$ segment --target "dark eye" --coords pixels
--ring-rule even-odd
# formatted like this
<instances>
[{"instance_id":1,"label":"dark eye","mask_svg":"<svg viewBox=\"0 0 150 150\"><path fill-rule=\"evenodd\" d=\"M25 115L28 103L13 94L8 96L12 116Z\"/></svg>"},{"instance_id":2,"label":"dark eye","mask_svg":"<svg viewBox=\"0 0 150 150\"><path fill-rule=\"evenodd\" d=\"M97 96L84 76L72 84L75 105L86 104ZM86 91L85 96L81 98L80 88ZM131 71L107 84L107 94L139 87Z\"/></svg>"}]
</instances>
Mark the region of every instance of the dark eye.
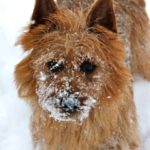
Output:
<instances>
[{"instance_id":1,"label":"dark eye","mask_svg":"<svg viewBox=\"0 0 150 150\"><path fill-rule=\"evenodd\" d=\"M95 69L96 67L96 65L92 63L87 60L83 62L80 67L80 70L85 73L88 74L92 73Z\"/></svg>"},{"instance_id":2,"label":"dark eye","mask_svg":"<svg viewBox=\"0 0 150 150\"><path fill-rule=\"evenodd\" d=\"M59 62L52 60L54 61L51 61L47 62L46 67L47 65L48 69L50 69L52 73L57 73L63 70L64 69L64 65L63 62Z\"/></svg>"}]
</instances>

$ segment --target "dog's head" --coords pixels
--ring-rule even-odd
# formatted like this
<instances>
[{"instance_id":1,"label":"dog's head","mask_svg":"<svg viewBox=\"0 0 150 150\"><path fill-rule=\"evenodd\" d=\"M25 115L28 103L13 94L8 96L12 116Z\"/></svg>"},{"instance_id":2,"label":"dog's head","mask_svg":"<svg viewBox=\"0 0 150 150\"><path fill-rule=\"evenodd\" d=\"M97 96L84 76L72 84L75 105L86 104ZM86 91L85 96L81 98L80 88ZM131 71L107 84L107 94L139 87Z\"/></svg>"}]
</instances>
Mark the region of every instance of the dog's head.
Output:
<instances>
[{"instance_id":1,"label":"dog's head","mask_svg":"<svg viewBox=\"0 0 150 150\"><path fill-rule=\"evenodd\" d=\"M99 106L103 103L111 102L119 93L121 93L124 87L127 83L129 79L129 75L127 70L124 65L124 56L121 43L117 37L116 32L115 18L111 0L98 0L93 6L90 12L87 14L80 12L75 13L67 9L61 9L51 0L38 0L36 3L32 17L32 21L27 31L23 34L19 40L19 44L21 44L25 51L30 51L27 57L16 66L16 79L20 96L31 100L32 104L37 103L41 106L40 107L49 113L51 117L56 120L65 121L77 120L82 122L86 118L87 118L92 108Z\"/></svg>"}]
</instances>

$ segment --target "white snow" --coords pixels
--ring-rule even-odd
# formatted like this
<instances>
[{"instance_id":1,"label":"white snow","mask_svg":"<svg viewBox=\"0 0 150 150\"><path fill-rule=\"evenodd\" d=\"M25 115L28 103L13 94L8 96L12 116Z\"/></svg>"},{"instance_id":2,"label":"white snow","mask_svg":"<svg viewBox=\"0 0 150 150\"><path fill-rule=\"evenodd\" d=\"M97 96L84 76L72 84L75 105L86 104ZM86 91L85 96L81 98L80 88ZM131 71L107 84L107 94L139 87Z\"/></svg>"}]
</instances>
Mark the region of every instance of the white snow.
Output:
<instances>
[{"instance_id":1,"label":"white snow","mask_svg":"<svg viewBox=\"0 0 150 150\"><path fill-rule=\"evenodd\" d=\"M41 71L38 75L37 78L41 81L46 81L47 77L48 78L47 74Z\"/></svg>"},{"instance_id":2,"label":"white snow","mask_svg":"<svg viewBox=\"0 0 150 150\"><path fill-rule=\"evenodd\" d=\"M142 140L141 138L143 144L141 150L149 150L150 148L150 82L147 81L142 79L143 78L137 77L135 79L134 88L136 104L138 116L139 123L139 127L141 135Z\"/></svg>"},{"instance_id":3,"label":"white snow","mask_svg":"<svg viewBox=\"0 0 150 150\"><path fill-rule=\"evenodd\" d=\"M30 128L29 129L30 123L31 109L25 102L17 97L17 95L14 83L13 75L14 67L24 56L20 47L16 47L14 46L16 39L20 34L22 29L28 22L30 18L34 4L34 0L27 0L23 1L19 0L0 0L0 70L0 129L0 150L32 150L32 144ZM134 87L135 97L138 115L139 123L139 129L141 134L142 144L140 150L150 150L150 82L147 81L137 76L135 80ZM150 16L150 1L147 0L147 11Z\"/></svg>"}]
</instances>

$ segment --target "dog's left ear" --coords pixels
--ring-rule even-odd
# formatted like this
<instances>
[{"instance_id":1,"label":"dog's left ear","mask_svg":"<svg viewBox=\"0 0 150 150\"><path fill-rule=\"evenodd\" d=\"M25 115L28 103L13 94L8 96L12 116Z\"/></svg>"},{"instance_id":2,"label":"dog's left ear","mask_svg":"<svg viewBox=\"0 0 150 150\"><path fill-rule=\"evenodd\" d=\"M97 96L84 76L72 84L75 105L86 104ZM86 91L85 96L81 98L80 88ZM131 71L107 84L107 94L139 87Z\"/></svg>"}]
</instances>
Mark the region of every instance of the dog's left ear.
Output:
<instances>
[{"instance_id":1,"label":"dog's left ear","mask_svg":"<svg viewBox=\"0 0 150 150\"><path fill-rule=\"evenodd\" d=\"M55 0L36 0L35 3L35 5L31 20L33 21L32 26L33 27L38 25L39 24L44 24L46 20L46 19L49 15L51 13L55 13L57 11L57 7L55 2L53 1Z\"/></svg>"},{"instance_id":2,"label":"dog's left ear","mask_svg":"<svg viewBox=\"0 0 150 150\"><path fill-rule=\"evenodd\" d=\"M113 1L111 0L97 0L90 12L87 18L87 25L90 29L90 27L94 27L96 24L100 24L99 25L104 27L114 32L117 32L116 23L115 15L113 7Z\"/></svg>"}]
</instances>

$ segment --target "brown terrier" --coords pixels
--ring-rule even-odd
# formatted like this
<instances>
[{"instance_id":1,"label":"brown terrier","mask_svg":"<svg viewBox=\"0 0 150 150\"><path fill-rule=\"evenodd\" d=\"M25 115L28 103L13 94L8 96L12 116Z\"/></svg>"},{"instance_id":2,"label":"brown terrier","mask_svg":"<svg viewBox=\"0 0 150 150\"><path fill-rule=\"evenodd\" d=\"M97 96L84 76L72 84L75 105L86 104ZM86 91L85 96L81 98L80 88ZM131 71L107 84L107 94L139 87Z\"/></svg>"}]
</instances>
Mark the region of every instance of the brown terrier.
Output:
<instances>
[{"instance_id":1,"label":"brown terrier","mask_svg":"<svg viewBox=\"0 0 150 150\"><path fill-rule=\"evenodd\" d=\"M139 143L137 127L137 121L134 102L132 98L132 86L130 74L124 62L124 46L118 37L117 32L117 23L113 4L111 0L97 0L95 3L94 1L89 11L89 6L81 2L74 8L71 2L70 7L66 4L70 9L58 7L53 0L37 0L32 17L32 22L27 30L21 37L19 42L23 47L25 51L30 51L27 57L16 66L16 80L20 96L27 99L33 110L32 121L32 132L35 148L42 150L135 150ZM123 3L131 4L142 11L138 15L144 14L143 4L143 0L132 0L124 1L118 0L116 5L120 14L123 13L123 16L127 17L124 11L129 11ZM126 22L123 29L119 29L123 38L123 30L126 29ZM65 4L58 1L60 6ZM87 0L91 6L92 1ZM137 18L134 23L141 19ZM126 36L124 41L128 42L131 40L126 41ZM136 42L134 38L133 43Z\"/></svg>"}]
</instances>

